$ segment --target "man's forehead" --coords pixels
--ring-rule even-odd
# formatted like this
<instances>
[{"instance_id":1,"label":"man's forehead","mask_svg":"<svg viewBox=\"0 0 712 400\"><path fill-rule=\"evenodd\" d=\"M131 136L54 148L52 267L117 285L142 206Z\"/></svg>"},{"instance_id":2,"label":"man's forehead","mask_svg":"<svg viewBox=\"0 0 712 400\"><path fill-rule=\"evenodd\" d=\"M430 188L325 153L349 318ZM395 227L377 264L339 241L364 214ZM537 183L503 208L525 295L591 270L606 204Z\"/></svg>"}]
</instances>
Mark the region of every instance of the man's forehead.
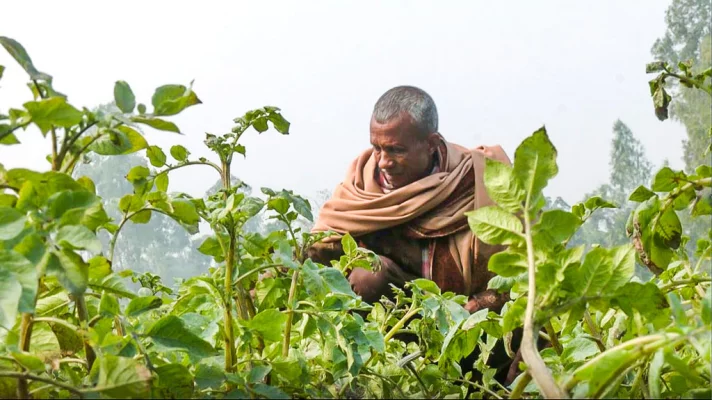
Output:
<instances>
[{"instance_id":1,"label":"man's forehead","mask_svg":"<svg viewBox=\"0 0 712 400\"><path fill-rule=\"evenodd\" d=\"M403 143L409 142L415 138L412 131L414 127L408 118L401 117L397 117L383 123L379 123L372 118L370 126L370 133L371 141L375 141L392 144Z\"/></svg>"}]
</instances>

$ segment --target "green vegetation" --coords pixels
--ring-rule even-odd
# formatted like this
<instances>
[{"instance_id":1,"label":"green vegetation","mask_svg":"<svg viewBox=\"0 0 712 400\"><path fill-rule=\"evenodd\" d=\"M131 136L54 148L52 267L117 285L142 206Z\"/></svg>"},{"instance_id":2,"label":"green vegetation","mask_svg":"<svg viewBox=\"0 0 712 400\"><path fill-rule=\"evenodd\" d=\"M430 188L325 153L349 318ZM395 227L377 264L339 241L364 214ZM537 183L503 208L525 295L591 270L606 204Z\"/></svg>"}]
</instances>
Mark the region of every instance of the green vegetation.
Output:
<instances>
[{"instance_id":1,"label":"green vegetation","mask_svg":"<svg viewBox=\"0 0 712 400\"><path fill-rule=\"evenodd\" d=\"M325 236L304 229L313 218L311 203L291 191L262 188L263 200L232 175L232 157L246 152L240 140L247 131L289 133L290 124L277 107L267 106L244 113L228 134L206 134L205 143L216 159L194 158L186 148L178 145L165 149L152 145L138 127L181 133L169 118L202 103L190 85L171 84L157 87L148 106L135 97L128 82L116 81L113 107L77 108L53 87L51 76L38 70L21 44L2 36L0 43L29 74L32 99L0 115L0 145L18 145L18 134L32 124L50 141L49 170L0 169L0 397L31 398L180 398L464 397L515 398L526 397L709 398L712 361L710 268L712 231L706 222L712 213L712 169L707 163L678 172L666 166L653 174L627 127L619 121L614 128L626 157L616 157L611 186L573 207L551 206L542 191L558 172L557 151L543 126L524 140L516 150L512 167L488 160L485 173L486 188L498 205L468 212L469 227L486 243L509 245L507 250L491 258L488 268L498 275L488 285L512 297L499 314L485 309L470 315L463 307L466 297L440 291L432 281L419 279L396 291L396 300L366 305L351 289L344 275L354 267L379 268L377 258L347 235L341 239L346 255L328 267L305 258L306 247ZM192 246L188 235L180 236L177 228L194 235L202 224L211 230L196 247L204 255L197 273L184 276L176 290L167 287L157 275L134 273L149 242L128 233L133 225L152 224L180 242L176 248ZM664 120L673 101L668 91L674 81L700 93L712 94L712 69L664 61L648 64L647 72L660 74L649 84L656 114ZM521 374L509 388L496 381L486 359L499 340L511 351L512 331L523 326ZM171 172L186 167L212 169L220 183L202 199L169 191ZM101 188L80 165L85 156L108 163L115 157L128 157L134 164L120 181ZM590 242L581 232L597 233L606 210L623 210L603 224L610 234ZM461 360L477 347L482 353L473 366L483 377L476 380ZM284 229L261 230L250 224L262 212ZM400 341L402 332L416 335L416 341ZM535 345L540 336L550 344L541 351ZM137 293L128 287L133 281L141 286ZM695 226L694 237L685 229L688 223ZM120 255L124 269L113 268ZM634 169L640 176L619 173ZM636 274L636 264L648 274Z\"/></svg>"}]
</instances>

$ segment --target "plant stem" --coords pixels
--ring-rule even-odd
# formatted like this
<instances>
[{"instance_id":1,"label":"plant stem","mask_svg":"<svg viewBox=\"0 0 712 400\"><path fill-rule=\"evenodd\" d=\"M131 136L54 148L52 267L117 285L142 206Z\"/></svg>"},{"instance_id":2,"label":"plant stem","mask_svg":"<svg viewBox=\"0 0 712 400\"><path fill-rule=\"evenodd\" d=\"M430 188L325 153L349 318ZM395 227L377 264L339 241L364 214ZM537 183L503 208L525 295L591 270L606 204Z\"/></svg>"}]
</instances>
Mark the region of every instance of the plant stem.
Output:
<instances>
[{"instance_id":1,"label":"plant stem","mask_svg":"<svg viewBox=\"0 0 712 400\"><path fill-rule=\"evenodd\" d=\"M232 277L234 266L234 256L235 244L234 235L231 231L226 257L225 284L225 302L226 306L224 311L225 327L225 370L229 373L234 372L234 365L236 361L236 353L233 328L232 305L231 307L233 288Z\"/></svg>"},{"instance_id":2,"label":"plant stem","mask_svg":"<svg viewBox=\"0 0 712 400\"><path fill-rule=\"evenodd\" d=\"M410 310L398 321L384 337L384 342L388 342L405 324L409 320L415 315L423 309L419 307L417 308L414 307L415 303L413 303Z\"/></svg>"},{"instance_id":3,"label":"plant stem","mask_svg":"<svg viewBox=\"0 0 712 400\"><path fill-rule=\"evenodd\" d=\"M531 382L532 378L528 371L524 371L520 379L517 384L513 389L510 396L511 399L516 399L521 398L527 385Z\"/></svg>"},{"instance_id":4,"label":"plant stem","mask_svg":"<svg viewBox=\"0 0 712 400\"><path fill-rule=\"evenodd\" d=\"M53 125L50 130L51 131L52 149L52 170L56 172L59 168L59 166L57 162L58 160L58 147L56 131L54 127Z\"/></svg>"},{"instance_id":5,"label":"plant stem","mask_svg":"<svg viewBox=\"0 0 712 400\"><path fill-rule=\"evenodd\" d=\"M296 269L293 273L290 288L289 295L287 303L288 309L284 335L283 340L282 356L286 359L289 355L291 330L294 312L294 300L296 296L297 287L299 274L299 269Z\"/></svg>"},{"instance_id":6,"label":"plant stem","mask_svg":"<svg viewBox=\"0 0 712 400\"><path fill-rule=\"evenodd\" d=\"M59 318L49 317L36 317L35 319L34 317L32 323L45 322L51 323L55 323L61 325L62 325L76 332L78 332L79 328L65 320Z\"/></svg>"},{"instance_id":7,"label":"plant stem","mask_svg":"<svg viewBox=\"0 0 712 400\"><path fill-rule=\"evenodd\" d=\"M79 321L85 324L88 324L88 312L86 304L84 294L79 294L81 295L76 296L75 301ZM83 342L87 363L87 369L91 370L94 362L96 358L96 355L86 339L84 339Z\"/></svg>"},{"instance_id":8,"label":"plant stem","mask_svg":"<svg viewBox=\"0 0 712 400\"><path fill-rule=\"evenodd\" d=\"M268 265L263 265L252 270L240 276L236 279L234 280L233 285L236 285L240 283L255 273L260 272L264 270L275 268L278 268L282 266L282 264L266 264Z\"/></svg>"},{"instance_id":9,"label":"plant stem","mask_svg":"<svg viewBox=\"0 0 712 400\"><path fill-rule=\"evenodd\" d=\"M700 283L708 283L712 281L711 278L694 276L689 279L677 281L673 281L664 286L661 287L660 290L665 293L682 286L688 286L691 284L697 285Z\"/></svg>"},{"instance_id":10,"label":"plant stem","mask_svg":"<svg viewBox=\"0 0 712 400\"><path fill-rule=\"evenodd\" d=\"M2 134L0 134L0 141L11 134L16 130L20 128L24 128L28 126L31 122L31 121L20 125L18 125L16 126L6 132Z\"/></svg>"},{"instance_id":11,"label":"plant stem","mask_svg":"<svg viewBox=\"0 0 712 400\"><path fill-rule=\"evenodd\" d=\"M584 310L584 319L586 324L591 332L591 334L595 341L600 351L602 352L606 351L606 347L602 341L601 335L596 326L588 310Z\"/></svg>"},{"instance_id":12,"label":"plant stem","mask_svg":"<svg viewBox=\"0 0 712 400\"><path fill-rule=\"evenodd\" d=\"M543 396L547 398L567 398L568 394L561 388L556 383L554 379L540 355L537 348L537 344L535 339L537 328L534 323L534 310L536 299L536 280L535 282L536 269L529 211L528 203L529 199L527 199L524 215L525 229L525 239L527 248L528 264L528 284L527 303L523 331L523 336L520 348L522 356L529 369L530 374L540 390Z\"/></svg>"},{"instance_id":13,"label":"plant stem","mask_svg":"<svg viewBox=\"0 0 712 400\"><path fill-rule=\"evenodd\" d=\"M479 383L463 379L454 379L453 382L457 382L467 384L475 387L485 392L496 399L502 399L502 397L495 392L490 389Z\"/></svg>"},{"instance_id":14,"label":"plant stem","mask_svg":"<svg viewBox=\"0 0 712 400\"><path fill-rule=\"evenodd\" d=\"M62 172L69 174L71 174L74 166L79 159L86 151L92 144L105 135L106 134L102 133L94 137L86 144L82 147L76 155L72 157L66 167L62 168Z\"/></svg>"},{"instance_id":15,"label":"plant stem","mask_svg":"<svg viewBox=\"0 0 712 400\"><path fill-rule=\"evenodd\" d=\"M638 397L636 394L643 380L643 374L645 369L644 366L646 364L641 364L638 369L638 371L634 380L629 394L631 398L643 398L642 396Z\"/></svg>"},{"instance_id":16,"label":"plant stem","mask_svg":"<svg viewBox=\"0 0 712 400\"><path fill-rule=\"evenodd\" d=\"M55 381L51 379L29 373L17 372L0 371L0 377L16 378L21 381L26 380L32 380L45 383L50 384L55 386L69 391L75 394L81 398L84 398L84 393L80 390L73 387L69 385Z\"/></svg>"},{"instance_id":17,"label":"plant stem","mask_svg":"<svg viewBox=\"0 0 712 400\"><path fill-rule=\"evenodd\" d=\"M691 279L695 279L695 276L688 262L684 262L684 267L690 278ZM704 291L700 286L696 284L694 287L695 290L700 297L704 299L705 295ZM704 253L700 259L701 260L705 258L705 257Z\"/></svg>"},{"instance_id":18,"label":"plant stem","mask_svg":"<svg viewBox=\"0 0 712 400\"><path fill-rule=\"evenodd\" d=\"M31 340L33 315L29 313L23 313L22 315L19 345L22 352L29 352ZM20 377L17 389L18 397L24 399L29 398L29 389L27 379Z\"/></svg>"},{"instance_id":19,"label":"plant stem","mask_svg":"<svg viewBox=\"0 0 712 400\"><path fill-rule=\"evenodd\" d=\"M558 336L552 325L550 321L545 324L545 329L549 337L551 344L559 356L563 353L563 349L558 339Z\"/></svg>"},{"instance_id":20,"label":"plant stem","mask_svg":"<svg viewBox=\"0 0 712 400\"><path fill-rule=\"evenodd\" d=\"M57 163L60 167L62 165L68 151L81 136L88 130L92 127L98 123L95 121L88 124L75 135L68 139L68 133L66 131L65 140L62 146L59 151L57 158L58 159Z\"/></svg>"},{"instance_id":21,"label":"plant stem","mask_svg":"<svg viewBox=\"0 0 712 400\"><path fill-rule=\"evenodd\" d=\"M189 161L178 165L170 166L163 170L157 173L155 176L161 175L169 172L175 170L185 167L193 165L204 165L209 166L215 169L222 177L222 171L220 167L216 164L209 161Z\"/></svg>"}]
</instances>

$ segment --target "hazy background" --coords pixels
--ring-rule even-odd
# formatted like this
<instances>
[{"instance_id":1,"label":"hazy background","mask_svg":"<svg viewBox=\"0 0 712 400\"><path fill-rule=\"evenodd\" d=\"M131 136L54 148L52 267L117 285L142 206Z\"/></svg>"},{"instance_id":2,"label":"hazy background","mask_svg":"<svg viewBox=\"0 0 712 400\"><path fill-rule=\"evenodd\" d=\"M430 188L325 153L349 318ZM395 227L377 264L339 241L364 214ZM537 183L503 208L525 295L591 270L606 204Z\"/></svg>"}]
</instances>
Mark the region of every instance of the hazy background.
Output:
<instances>
[{"instance_id":1,"label":"hazy background","mask_svg":"<svg viewBox=\"0 0 712 400\"><path fill-rule=\"evenodd\" d=\"M195 156L211 156L202 144L205 132L222 133L233 127L232 119L262 105L277 105L292 124L291 135L285 138L272 131L259 135L255 132L246 135L247 159L235 162L234 172L254 187L288 188L308 196L338 184L350 160L368 145L368 124L373 103L388 88L402 84L417 85L432 94L440 112L440 130L447 139L469 147L484 144L501 144L511 156L522 139L545 123L559 152L560 173L546 191L572 204L609 177L608 164L613 123L620 117L643 143L647 156L657 168L668 157L671 167L683 168L681 141L685 131L678 122L656 120L648 90L645 64L653 59L649 48L665 32L665 12L670 0L582 2L560 1L514 2L457 1L441 2L409 1L370 2L352 1L242 1L228 2L124 1L120 2L66 1L4 2L1 33L23 43L38 68L54 76L56 89L67 94L72 105L91 107L112 101L115 80L127 80L140 101L149 104L154 89L161 84L195 82L194 89L204 104L192 108L173 119L187 135L153 131L146 137L152 145L184 144ZM0 146L0 162L7 167L48 168L44 157L50 149L34 129L17 136L26 146ZM4 52L0 52L0 64L8 66L0 86L0 110L31 99L25 72ZM171 188L200 197L216 180L211 169L191 168L177 171Z\"/></svg>"},{"instance_id":2,"label":"hazy background","mask_svg":"<svg viewBox=\"0 0 712 400\"><path fill-rule=\"evenodd\" d=\"M676 64L679 59L694 58L698 70L712 65L709 23L712 7L706 0L599 1L593 5L580 1L495 2L475 1L426 2L422 1L361 2L351 1L170 2L143 0L119 2L4 2L1 34L23 43L38 69L54 76L54 89L69 95L69 102L78 107L112 107L114 81L127 80L140 102L148 104L155 88L165 84L187 84L195 78L194 89L203 103L168 119L177 123L186 136L146 129L148 142L167 148L182 143L194 156L215 159L202 143L205 133L226 133L246 111L267 105L278 106L292 125L289 137L270 131L260 135L251 130L243 138L248 158L235 157L232 174L251 185L244 191L259 194L259 187L288 188L314 201L317 209L342 178L351 160L369 145L368 125L373 104L388 88L404 84L420 86L433 96L440 113L440 132L449 140L468 147L499 144L513 157L517 144L544 124L559 152L559 173L546 190L548 208L567 208L588 196L598 195L619 205L619 209L598 211L569 243L611 246L627 243L624 225L635 204L626 199L639 184L649 184L654 173L666 162L673 168L690 170L710 159L700 151L709 141L707 131L712 120L710 99L702 91L673 89L672 119L661 123L655 116L644 65L659 58ZM159 274L165 282L206 272L212 260L197 250L210 229L192 236L168 217L155 214L147 225L126 224L118 240L112 267ZM79 165L75 174L92 178L109 214L118 219L117 203L133 188L123 177L134 164L148 166L143 151L126 156L92 157L92 163ZM50 169L44 157L51 149L35 128L17 135L23 146L0 146L0 162L7 168ZM217 190L219 177L210 168L194 167L171 172L169 190L202 197ZM7 66L0 88L0 111L31 100L25 72L2 50L0 64ZM244 230L265 234L281 226L263 214L252 219ZM683 221L693 239L707 233L710 220ZM638 277L650 274L639 266ZM309 229L309 221L299 221L303 229ZM105 249L110 238L102 232Z\"/></svg>"}]
</instances>

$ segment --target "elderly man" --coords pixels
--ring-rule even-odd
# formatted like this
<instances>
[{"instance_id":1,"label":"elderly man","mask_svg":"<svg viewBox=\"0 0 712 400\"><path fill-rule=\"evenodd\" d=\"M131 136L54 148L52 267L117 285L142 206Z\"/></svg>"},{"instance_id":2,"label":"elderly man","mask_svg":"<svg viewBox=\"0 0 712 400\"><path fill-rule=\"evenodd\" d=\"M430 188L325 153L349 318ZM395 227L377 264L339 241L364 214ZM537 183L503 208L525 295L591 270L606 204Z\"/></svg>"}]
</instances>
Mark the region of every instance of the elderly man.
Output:
<instances>
[{"instance_id":1,"label":"elderly man","mask_svg":"<svg viewBox=\"0 0 712 400\"><path fill-rule=\"evenodd\" d=\"M370 140L372 148L364 151L352 162L345 178L322 208L312 231L334 231L342 234L349 233L363 246L378 254L382 262L382 269L375 273L359 268L354 269L348 277L353 288L366 302L374 303L383 296L392 297L391 283L401 288L408 281L418 278L432 279L442 290L470 296L466 308L471 313L483 308L498 311L508 299L508 295L500 295L486 287L493 274L486 269L490 256L503 248L485 244L473 237L464 212L492 204L483 185L484 158L489 157L509 164L509 159L499 146L469 149L447 141L438 131L438 113L432 98L421 89L410 86L401 86L388 90L375 104L370 124ZM337 239L315 244L307 253L313 260L328 265L330 260L339 258L343 252Z\"/></svg>"}]
</instances>

